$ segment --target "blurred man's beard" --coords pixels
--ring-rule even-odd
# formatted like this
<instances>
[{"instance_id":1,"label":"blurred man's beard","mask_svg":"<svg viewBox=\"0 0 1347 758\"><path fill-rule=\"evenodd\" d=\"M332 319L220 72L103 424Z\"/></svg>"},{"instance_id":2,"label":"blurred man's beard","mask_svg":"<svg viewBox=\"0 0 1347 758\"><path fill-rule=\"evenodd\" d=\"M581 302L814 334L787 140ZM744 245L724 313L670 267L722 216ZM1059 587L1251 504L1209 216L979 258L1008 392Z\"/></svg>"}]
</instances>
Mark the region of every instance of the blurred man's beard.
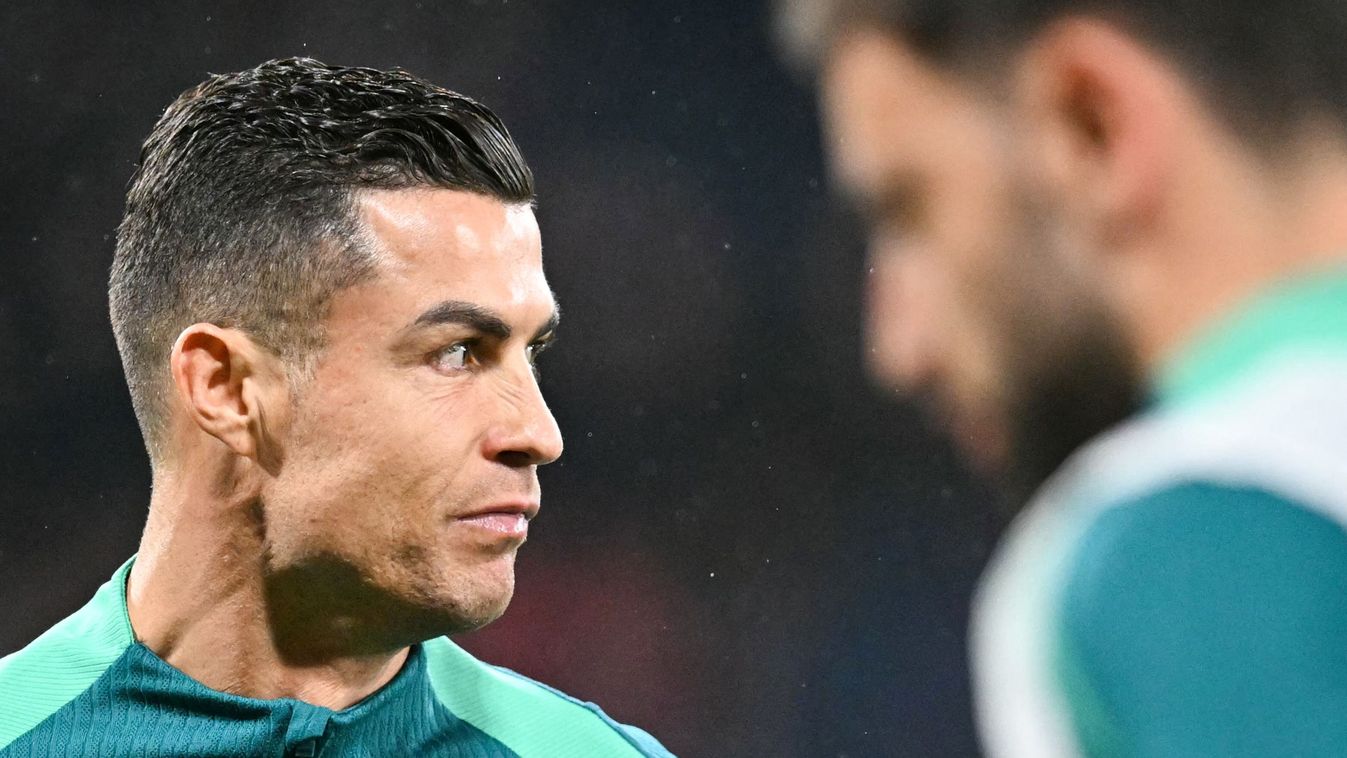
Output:
<instances>
[{"instance_id":1,"label":"blurred man's beard","mask_svg":"<svg viewBox=\"0 0 1347 758\"><path fill-rule=\"evenodd\" d=\"M1000 344L1007 351L1001 356L1007 393L1005 416L1008 455L1002 468L1002 482L1013 504L1020 505L1082 445L1140 410L1143 400L1142 381L1120 325L1086 277L1072 270L1052 233L1051 216L1026 193L1021 194L1019 242L1002 259L1018 269L1001 280L1004 294Z\"/></svg>"},{"instance_id":2,"label":"blurred man's beard","mask_svg":"<svg viewBox=\"0 0 1347 758\"><path fill-rule=\"evenodd\" d=\"M1100 324L1100 331L1075 335L1076 339L1062 344L1057 359L1019 366L1012 381L1012 404L1008 411L1008 435L1010 456L1004 471L1004 484L1014 502L1021 502L1030 495L1077 450L1093 438L1137 412L1142 406L1142 394L1126 352Z\"/></svg>"}]
</instances>

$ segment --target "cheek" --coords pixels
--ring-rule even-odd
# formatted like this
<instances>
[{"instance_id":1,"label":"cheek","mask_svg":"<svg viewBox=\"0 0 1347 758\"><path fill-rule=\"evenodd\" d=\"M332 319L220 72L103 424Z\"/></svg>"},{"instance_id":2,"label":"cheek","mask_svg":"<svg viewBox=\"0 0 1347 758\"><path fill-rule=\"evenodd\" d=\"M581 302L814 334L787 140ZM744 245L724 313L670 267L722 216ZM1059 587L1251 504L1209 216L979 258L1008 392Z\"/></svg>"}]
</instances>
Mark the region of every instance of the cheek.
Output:
<instances>
[{"instance_id":1,"label":"cheek","mask_svg":"<svg viewBox=\"0 0 1347 758\"><path fill-rule=\"evenodd\" d=\"M390 464L400 461L402 465L390 467L416 469L423 465L443 466L462 456L472 433L472 420L478 415L471 381L452 380L436 375L428 369L412 369L377 373L372 376L346 376L336 390L307 398L305 406L312 410L306 414L296 441L314 451L341 458L362 458L373 464Z\"/></svg>"},{"instance_id":2,"label":"cheek","mask_svg":"<svg viewBox=\"0 0 1347 758\"><path fill-rule=\"evenodd\" d=\"M420 512L433 510L452 483L464 454L446 443L451 423L435 406L412 401L408 394L386 384L383 392L309 398L309 410L300 408L272 500L287 510L289 518L305 522L316 534L365 530L373 534L387 532L398 524L416 524Z\"/></svg>"},{"instance_id":3,"label":"cheek","mask_svg":"<svg viewBox=\"0 0 1347 758\"><path fill-rule=\"evenodd\" d=\"M1071 264L1061 236L1055 232L1056 226L1027 189L1018 196L1017 211L1006 215L994 245L988 244L980 263L970 271L969 282L981 328L976 331L984 343L974 349L982 357L969 362L980 366L974 379L1003 405L1026 391L1025 384L1061 358L1054 347L1080 325L1081 304L1089 300L1079 268Z\"/></svg>"},{"instance_id":4,"label":"cheek","mask_svg":"<svg viewBox=\"0 0 1347 758\"><path fill-rule=\"evenodd\" d=\"M953 389L964 405L974 410L979 416L994 413L1006 394L1006 348L1004 337L1007 320L1010 316L1002 306L1000 288L1007 287L1008 283L984 276L985 271L965 270L950 295L952 305L947 340L950 363L957 367L952 376Z\"/></svg>"}]
</instances>

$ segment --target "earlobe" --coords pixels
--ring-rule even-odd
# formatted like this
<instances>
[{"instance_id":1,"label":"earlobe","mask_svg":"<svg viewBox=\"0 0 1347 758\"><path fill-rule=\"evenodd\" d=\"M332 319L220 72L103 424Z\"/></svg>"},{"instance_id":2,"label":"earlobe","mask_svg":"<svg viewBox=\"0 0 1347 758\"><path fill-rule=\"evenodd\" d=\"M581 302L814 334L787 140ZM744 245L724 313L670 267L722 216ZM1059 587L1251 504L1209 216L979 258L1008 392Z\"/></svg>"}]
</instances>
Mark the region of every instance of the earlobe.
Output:
<instances>
[{"instance_id":1,"label":"earlobe","mask_svg":"<svg viewBox=\"0 0 1347 758\"><path fill-rule=\"evenodd\" d=\"M240 330L222 328L213 324L199 323L185 329L174 344L170 360L171 373L179 402L194 425L219 441L239 456L258 459L264 448L258 442L267 436L262 399L263 389L256 385L269 380L259 360L266 354Z\"/></svg>"},{"instance_id":2,"label":"earlobe","mask_svg":"<svg viewBox=\"0 0 1347 758\"><path fill-rule=\"evenodd\" d=\"M281 430L289 418L287 411L289 405L288 384L283 371L274 365L267 365L266 370L256 371L243 384L245 402L250 410L248 427L257 463L270 474L277 475L284 457Z\"/></svg>"}]
</instances>

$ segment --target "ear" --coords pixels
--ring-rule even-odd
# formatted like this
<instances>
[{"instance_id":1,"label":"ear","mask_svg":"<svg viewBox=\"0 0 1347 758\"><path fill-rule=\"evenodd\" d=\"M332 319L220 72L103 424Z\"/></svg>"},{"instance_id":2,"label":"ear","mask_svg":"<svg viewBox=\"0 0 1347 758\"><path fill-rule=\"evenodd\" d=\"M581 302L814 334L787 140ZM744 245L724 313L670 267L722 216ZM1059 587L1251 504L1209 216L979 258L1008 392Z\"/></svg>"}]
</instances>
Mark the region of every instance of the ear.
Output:
<instances>
[{"instance_id":1,"label":"ear","mask_svg":"<svg viewBox=\"0 0 1347 758\"><path fill-rule=\"evenodd\" d=\"M1189 106L1182 80L1160 55L1113 25L1095 19L1071 18L1051 25L1036 37L1021 60L1016 87L1020 103L1027 111L1034 169L1060 206L1070 211L1104 242L1117 244L1117 235L1136 234L1153 222L1182 157L1180 131Z\"/></svg>"},{"instance_id":2,"label":"ear","mask_svg":"<svg viewBox=\"0 0 1347 758\"><path fill-rule=\"evenodd\" d=\"M179 401L197 427L218 440L237 455L253 459L270 471L280 462L275 427L288 416L289 385L278 357L256 343L242 331L206 323L198 323L186 328L175 341L170 358L170 368Z\"/></svg>"}]
</instances>

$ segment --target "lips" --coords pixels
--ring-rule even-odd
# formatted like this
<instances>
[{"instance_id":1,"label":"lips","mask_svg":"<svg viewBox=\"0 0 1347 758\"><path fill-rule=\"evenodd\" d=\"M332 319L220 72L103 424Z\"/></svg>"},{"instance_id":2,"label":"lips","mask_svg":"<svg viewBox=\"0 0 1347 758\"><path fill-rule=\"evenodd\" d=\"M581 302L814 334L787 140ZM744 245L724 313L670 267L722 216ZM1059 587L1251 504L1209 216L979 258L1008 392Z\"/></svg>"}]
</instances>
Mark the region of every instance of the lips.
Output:
<instances>
[{"instance_id":1,"label":"lips","mask_svg":"<svg viewBox=\"0 0 1347 758\"><path fill-rule=\"evenodd\" d=\"M456 520L460 523L506 537L526 539L528 530L528 522L537 515L540 505L535 501L520 500L493 504L458 516Z\"/></svg>"},{"instance_id":2,"label":"lips","mask_svg":"<svg viewBox=\"0 0 1347 758\"><path fill-rule=\"evenodd\" d=\"M459 523L465 524L504 536L522 538L527 537L528 524L526 517L522 514L513 514L497 512L483 514L460 518Z\"/></svg>"},{"instance_id":3,"label":"lips","mask_svg":"<svg viewBox=\"0 0 1347 758\"><path fill-rule=\"evenodd\" d=\"M537 515L540 509L540 504L535 500L520 499L516 500L503 501L477 508L459 515L458 519L471 519L491 515L502 515L521 516L530 521Z\"/></svg>"}]
</instances>

